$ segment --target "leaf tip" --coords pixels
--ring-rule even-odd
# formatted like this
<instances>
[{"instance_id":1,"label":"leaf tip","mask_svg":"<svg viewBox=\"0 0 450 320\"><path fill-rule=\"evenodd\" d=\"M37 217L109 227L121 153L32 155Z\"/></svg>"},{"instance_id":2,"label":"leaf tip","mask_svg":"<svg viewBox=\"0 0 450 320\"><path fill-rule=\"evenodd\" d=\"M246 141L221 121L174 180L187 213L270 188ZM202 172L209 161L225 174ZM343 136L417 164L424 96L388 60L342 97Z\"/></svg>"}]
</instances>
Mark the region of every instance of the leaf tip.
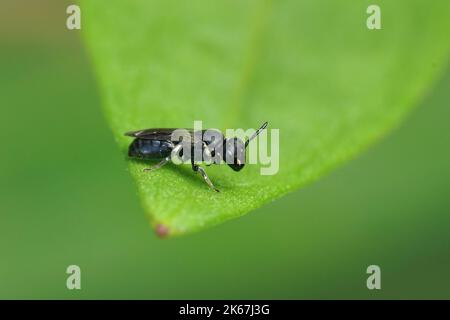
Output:
<instances>
[{"instance_id":1,"label":"leaf tip","mask_svg":"<svg viewBox=\"0 0 450 320\"><path fill-rule=\"evenodd\" d=\"M167 237L169 234L169 228L166 226L162 224L158 223L154 228L155 232L158 237L163 238Z\"/></svg>"}]
</instances>

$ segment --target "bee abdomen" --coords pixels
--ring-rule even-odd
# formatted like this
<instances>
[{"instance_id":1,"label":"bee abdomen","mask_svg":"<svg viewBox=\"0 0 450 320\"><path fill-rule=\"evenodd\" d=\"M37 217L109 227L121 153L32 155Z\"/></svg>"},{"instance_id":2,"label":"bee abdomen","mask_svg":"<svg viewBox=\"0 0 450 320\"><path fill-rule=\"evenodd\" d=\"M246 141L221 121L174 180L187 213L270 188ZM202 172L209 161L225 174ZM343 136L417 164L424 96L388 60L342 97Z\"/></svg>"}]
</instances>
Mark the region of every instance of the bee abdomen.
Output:
<instances>
[{"instance_id":1,"label":"bee abdomen","mask_svg":"<svg viewBox=\"0 0 450 320\"><path fill-rule=\"evenodd\" d=\"M171 142L163 140L159 140L141 139L137 138L131 143L129 147L128 154L130 157L146 159L161 159L170 156L173 146Z\"/></svg>"}]
</instances>

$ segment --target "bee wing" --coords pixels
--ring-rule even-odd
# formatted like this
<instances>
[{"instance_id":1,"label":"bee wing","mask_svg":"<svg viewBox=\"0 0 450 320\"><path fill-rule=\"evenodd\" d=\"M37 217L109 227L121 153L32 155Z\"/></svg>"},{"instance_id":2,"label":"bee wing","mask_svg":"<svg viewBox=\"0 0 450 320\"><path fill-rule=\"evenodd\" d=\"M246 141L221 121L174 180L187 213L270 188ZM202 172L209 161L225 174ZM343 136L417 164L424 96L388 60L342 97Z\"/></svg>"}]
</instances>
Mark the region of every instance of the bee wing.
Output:
<instances>
[{"instance_id":1,"label":"bee wing","mask_svg":"<svg viewBox=\"0 0 450 320\"><path fill-rule=\"evenodd\" d=\"M194 133L193 129L173 128L149 128L151 129L146 129L134 131L126 132L125 135L128 136L137 138L141 139L152 140L164 140L171 141L173 132L176 130L185 130L184 132L180 132L184 135L187 132L189 135L191 140L194 141Z\"/></svg>"}]
</instances>

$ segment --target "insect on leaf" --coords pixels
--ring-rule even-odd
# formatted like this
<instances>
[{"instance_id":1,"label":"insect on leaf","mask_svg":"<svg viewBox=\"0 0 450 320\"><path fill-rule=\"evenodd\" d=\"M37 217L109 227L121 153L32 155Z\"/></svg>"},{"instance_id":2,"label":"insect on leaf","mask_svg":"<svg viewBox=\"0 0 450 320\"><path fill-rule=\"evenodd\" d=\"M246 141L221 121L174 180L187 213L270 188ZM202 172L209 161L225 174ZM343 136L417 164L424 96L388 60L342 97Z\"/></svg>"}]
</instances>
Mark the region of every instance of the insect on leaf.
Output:
<instances>
[{"instance_id":1,"label":"insect on leaf","mask_svg":"<svg viewBox=\"0 0 450 320\"><path fill-rule=\"evenodd\" d=\"M142 172L149 164L129 160L129 169L136 182L144 208L159 235L179 235L200 230L243 215L314 180L355 155L390 130L417 104L440 74L448 60L450 20L449 1L428 1L412 0L376 1L381 9L381 29L368 30L366 23L370 1L330 0L243 1L239 0L195 1L115 1L81 1L84 36L95 68L104 105L104 110L124 156L131 139L123 135L126 131L156 127L193 127L193 120L202 120L204 128L256 128L265 121L269 121L269 129L280 129L279 170L275 175L260 175L260 165L249 165L237 174L225 166L205 167L208 175L221 192L213 193L199 175L194 173L189 166L168 165L154 172Z\"/></svg>"}]
</instances>

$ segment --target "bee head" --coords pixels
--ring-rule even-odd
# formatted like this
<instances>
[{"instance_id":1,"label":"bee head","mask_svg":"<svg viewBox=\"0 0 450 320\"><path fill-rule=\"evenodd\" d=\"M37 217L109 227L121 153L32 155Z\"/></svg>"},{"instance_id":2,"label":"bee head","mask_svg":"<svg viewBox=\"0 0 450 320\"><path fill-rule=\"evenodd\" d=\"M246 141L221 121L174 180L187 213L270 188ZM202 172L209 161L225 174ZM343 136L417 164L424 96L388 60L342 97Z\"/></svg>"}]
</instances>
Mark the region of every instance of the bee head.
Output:
<instances>
[{"instance_id":1,"label":"bee head","mask_svg":"<svg viewBox=\"0 0 450 320\"><path fill-rule=\"evenodd\" d=\"M246 156L246 147L244 142L240 139L235 137L236 138L232 138L226 139L225 160L229 167L235 171L239 171L245 166Z\"/></svg>"},{"instance_id":2,"label":"bee head","mask_svg":"<svg viewBox=\"0 0 450 320\"><path fill-rule=\"evenodd\" d=\"M226 139L225 152L225 160L229 166L235 171L239 171L245 166L246 160L246 149L250 141L256 137L267 127L268 123L266 121L257 131L244 142L240 139L235 137L235 138ZM229 161L230 158L233 161Z\"/></svg>"}]
</instances>

